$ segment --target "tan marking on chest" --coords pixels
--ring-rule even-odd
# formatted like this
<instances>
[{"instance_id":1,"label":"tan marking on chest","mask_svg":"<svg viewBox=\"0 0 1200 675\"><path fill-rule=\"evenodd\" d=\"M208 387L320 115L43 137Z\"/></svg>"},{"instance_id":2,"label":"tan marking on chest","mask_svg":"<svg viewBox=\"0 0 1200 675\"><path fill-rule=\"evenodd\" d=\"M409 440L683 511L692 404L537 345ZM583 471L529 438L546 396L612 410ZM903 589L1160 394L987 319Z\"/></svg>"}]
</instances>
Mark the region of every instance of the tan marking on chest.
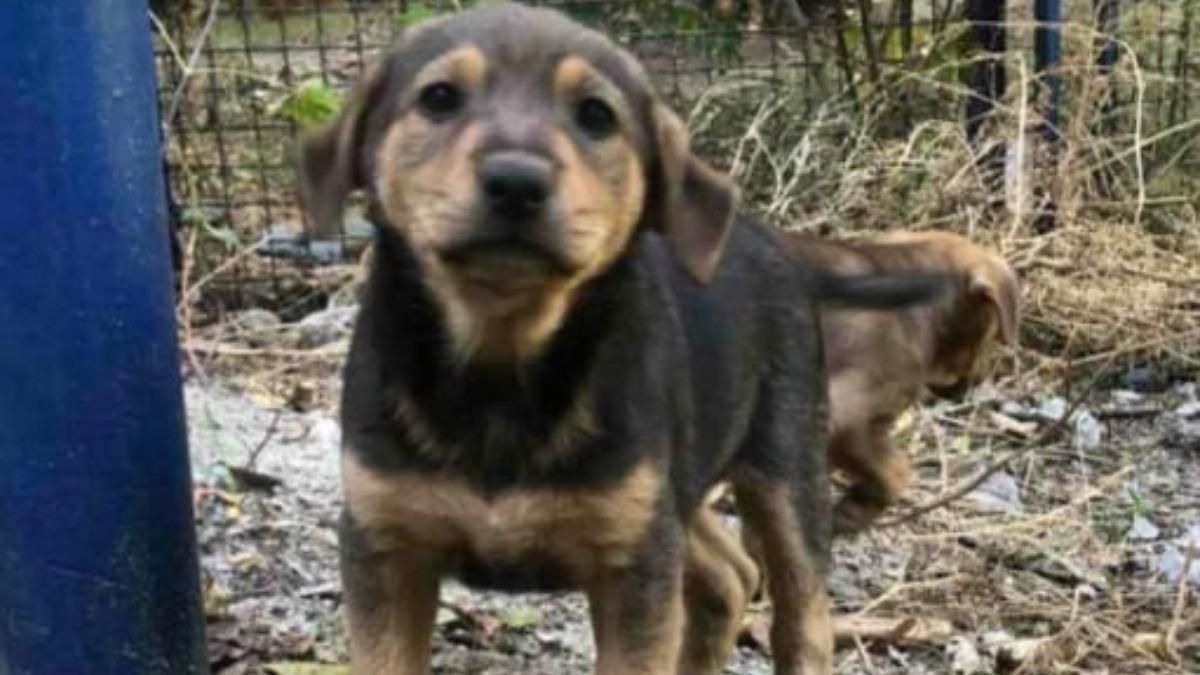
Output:
<instances>
[{"instance_id":1,"label":"tan marking on chest","mask_svg":"<svg viewBox=\"0 0 1200 675\"><path fill-rule=\"evenodd\" d=\"M514 562L532 559L547 559L566 568L579 579L591 578L601 570L627 565L651 524L659 501L662 479L660 472L648 463L640 465L616 484L602 488L554 489L521 489L486 497L457 477L425 474L380 475L363 466L349 450L343 454L342 468L347 507L360 525L378 534L373 538L380 547L416 546L442 552L467 551L485 561Z\"/></svg>"}]
</instances>

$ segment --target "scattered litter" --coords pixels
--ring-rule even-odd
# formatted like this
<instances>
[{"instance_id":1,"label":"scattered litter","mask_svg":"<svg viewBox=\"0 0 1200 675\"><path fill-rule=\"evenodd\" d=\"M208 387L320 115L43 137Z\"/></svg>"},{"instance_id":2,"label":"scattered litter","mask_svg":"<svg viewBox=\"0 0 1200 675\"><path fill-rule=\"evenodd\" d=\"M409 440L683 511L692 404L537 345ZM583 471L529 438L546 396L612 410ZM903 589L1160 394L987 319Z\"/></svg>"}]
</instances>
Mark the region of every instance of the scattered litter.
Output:
<instances>
[{"instance_id":1,"label":"scattered litter","mask_svg":"<svg viewBox=\"0 0 1200 675\"><path fill-rule=\"evenodd\" d=\"M1019 420L1030 420L1038 417L1038 412L1016 401L1009 400L1001 404L1000 409L1000 413Z\"/></svg>"},{"instance_id":2,"label":"scattered litter","mask_svg":"<svg viewBox=\"0 0 1200 675\"><path fill-rule=\"evenodd\" d=\"M1072 417L1072 447L1078 450L1088 451L1097 449L1101 444L1103 433L1103 426L1088 410L1080 409Z\"/></svg>"},{"instance_id":3,"label":"scattered litter","mask_svg":"<svg viewBox=\"0 0 1200 675\"><path fill-rule=\"evenodd\" d=\"M1039 406L1037 412L1042 419L1047 422L1056 422L1061 421L1068 409L1068 404L1065 398L1057 396L1052 396L1043 400Z\"/></svg>"},{"instance_id":4,"label":"scattered litter","mask_svg":"<svg viewBox=\"0 0 1200 675\"><path fill-rule=\"evenodd\" d=\"M313 239L299 227L291 224L278 224L270 227L256 245L255 249L260 256L280 258L313 264L329 265L349 261L362 251L373 236L373 228L369 223L361 219L347 218L344 223L344 236L332 239Z\"/></svg>"},{"instance_id":5,"label":"scattered litter","mask_svg":"<svg viewBox=\"0 0 1200 675\"><path fill-rule=\"evenodd\" d=\"M986 673L990 671L972 640L959 636L951 639L946 648L946 653L950 663L950 671L956 675L973 675L977 673Z\"/></svg>"},{"instance_id":6,"label":"scattered litter","mask_svg":"<svg viewBox=\"0 0 1200 675\"><path fill-rule=\"evenodd\" d=\"M1145 395L1134 391L1126 390L1115 390L1110 393L1110 397L1115 404L1122 405L1133 405L1141 402L1145 400Z\"/></svg>"},{"instance_id":7,"label":"scattered litter","mask_svg":"<svg viewBox=\"0 0 1200 675\"><path fill-rule=\"evenodd\" d=\"M986 481L968 495L969 499L978 507L985 511L1011 513L1019 513L1024 509L1020 493L1020 487L1016 479L1007 472L1000 471L989 476Z\"/></svg>"},{"instance_id":8,"label":"scattered litter","mask_svg":"<svg viewBox=\"0 0 1200 675\"><path fill-rule=\"evenodd\" d=\"M1144 516L1139 515L1134 518L1127 536L1130 541L1152 541L1158 539L1161 533L1160 529Z\"/></svg>"}]
</instances>

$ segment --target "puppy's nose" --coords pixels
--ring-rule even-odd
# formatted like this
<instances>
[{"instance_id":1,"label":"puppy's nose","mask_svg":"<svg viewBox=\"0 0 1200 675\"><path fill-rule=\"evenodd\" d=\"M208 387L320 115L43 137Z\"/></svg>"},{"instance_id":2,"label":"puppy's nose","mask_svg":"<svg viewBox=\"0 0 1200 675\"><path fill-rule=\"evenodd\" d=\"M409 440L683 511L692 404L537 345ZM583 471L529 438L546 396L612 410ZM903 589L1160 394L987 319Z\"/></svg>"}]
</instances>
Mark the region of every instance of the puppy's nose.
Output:
<instances>
[{"instance_id":1,"label":"puppy's nose","mask_svg":"<svg viewBox=\"0 0 1200 675\"><path fill-rule=\"evenodd\" d=\"M526 152L506 151L495 153L487 157L479 166L479 181L489 208L497 214L510 219L528 218L539 214L550 196L554 174L552 163L548 160Z\"/></svg>"}]
</instances>

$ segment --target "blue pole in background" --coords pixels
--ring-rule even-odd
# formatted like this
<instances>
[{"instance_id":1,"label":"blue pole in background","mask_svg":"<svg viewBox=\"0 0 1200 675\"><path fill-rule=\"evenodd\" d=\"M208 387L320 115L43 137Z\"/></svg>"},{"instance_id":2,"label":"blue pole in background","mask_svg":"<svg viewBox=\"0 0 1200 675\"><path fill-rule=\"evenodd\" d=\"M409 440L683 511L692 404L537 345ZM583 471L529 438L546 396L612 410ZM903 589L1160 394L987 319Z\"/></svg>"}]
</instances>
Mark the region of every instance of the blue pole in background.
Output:
<instances>
[{"instance_id":1,"label":"blue pole in background","mask_svg":"<svg viewBox=\"0 0 1200 675\"><path fill-rule=\"evenodd\" d=\"M1037 25L1035 32L1035 67L1040 79L1048 94L1044 116L1046 121L1044 132L1048 140L1055 141L1059 139L1059 108L1061 96L1061 77L1059 72L1062 57L1061 40L1061 0L1035 0L1035 18Z\"/></svg>"},{"instance_id":2,"label":"blue pole in background","mask_svg":"<svg viewBox=\"0 0 1200 675\"><path fill-rule=\"evenodd\" d=\"M0 313L0 675L198 675L207 673L174 317L151 46L145 0L17 0L0 3Z\"/></svg>"}]
</instances>

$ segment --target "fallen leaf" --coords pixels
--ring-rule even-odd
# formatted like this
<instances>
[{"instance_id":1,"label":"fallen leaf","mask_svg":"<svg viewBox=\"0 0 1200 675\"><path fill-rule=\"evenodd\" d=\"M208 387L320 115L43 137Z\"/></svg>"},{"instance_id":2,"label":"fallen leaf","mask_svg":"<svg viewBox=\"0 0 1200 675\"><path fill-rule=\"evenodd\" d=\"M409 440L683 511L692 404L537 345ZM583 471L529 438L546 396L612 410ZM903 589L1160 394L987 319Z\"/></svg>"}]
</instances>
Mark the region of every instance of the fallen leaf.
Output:
<instances>
[{"instance_id":1,"label":"fallen leaf","mask_svg":"<svg viewBox=\"0 0 1200 675\"><path fill-rule=\"evenodd\" d=\"M1160 633L1138 633L1131 637L1129 641L1129 646L1136 651L1159 659L1165 661L1174 661L1166 636Z\"/></svg>"},{"instance_id":2,"label":"fallen leaf","mask_svg":"<svg viewBox=\"0 0 1200 675\"><path fill-rule=\"evenodd\" d=\"M964 455L970 452L970 438L965 434L955 437L949 446L950 454L959 455Z\"/></svg>"},{"instance_id":3,"label":"fallen leaf","mask_svg":"<svg viewBox=\"0 0 1200 675\"><path fill-rule=\"evenodd\" d=\"M513 629L522 629L536 626L541 623L542 619L541 613L537 609L526 606L518 606L510 609L502 615L501 620L505 627Z\"/></svg>"},{"instance_id":4,"label":"fallen leaf","mask_svg":"<svg viewBox=\"0 0 1200 675\"><path fill-rule=\"evenodd\" d=\"M993 425L999 430L1003 432L1024 438L1032 437L1037 431L1037 422L1023 422L1003 413L994 411L989 413L989 418Z\"/></svg>"},{"instance_id":5,"label":"fallen leaf","mask_svg":"<svg viewBox=\"0 0 1200 675\"><path fill-rule=\"evenodd\" d=\"M912 616L899 618L851 616L835 616L834 621L835 639L840 643L850 643L857 639L870 642L880 641L892 644L909 644L938 642L950 638L954 633L953 626L947 620L935 618L921 618Z\"/></svg>"},{"instance_id":6,"label":"fallen leaf","mask_svg":"<svg viewBox=\"0 0 1200 675\"><path fill-rule=\"evenodd\" d=\"M265 665L265 670L274 675L352 675L351 671L349 666L317 663L295 662L282 662Z\"/></svg>"}]
</instances>

